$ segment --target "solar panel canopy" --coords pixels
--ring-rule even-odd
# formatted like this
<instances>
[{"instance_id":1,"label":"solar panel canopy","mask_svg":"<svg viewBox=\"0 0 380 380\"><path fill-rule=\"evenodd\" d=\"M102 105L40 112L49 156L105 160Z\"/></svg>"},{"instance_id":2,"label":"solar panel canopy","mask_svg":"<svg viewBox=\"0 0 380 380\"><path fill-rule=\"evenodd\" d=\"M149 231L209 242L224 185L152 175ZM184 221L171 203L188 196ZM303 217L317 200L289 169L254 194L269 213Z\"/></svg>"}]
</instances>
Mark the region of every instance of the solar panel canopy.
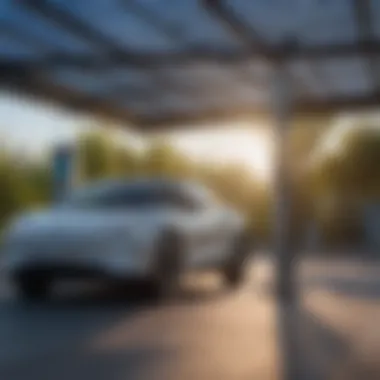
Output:
<instances>
[{"instance_id":1,"label":"solar panel canopy","mask_svg":"<svg viewBox=\"0 0 380 380\"><path fill-rule=\"evenodd\" d=\"M291 81L295 111L320 113L362 107L377 107L380 97L380 1L374 0L79 0L0 0L0 86L11 87L56 101L71 108L113 116L145 127L221 118L231 118L263 112L269 109L273 71L284 66Z\"/></svg>"}]
</instances>

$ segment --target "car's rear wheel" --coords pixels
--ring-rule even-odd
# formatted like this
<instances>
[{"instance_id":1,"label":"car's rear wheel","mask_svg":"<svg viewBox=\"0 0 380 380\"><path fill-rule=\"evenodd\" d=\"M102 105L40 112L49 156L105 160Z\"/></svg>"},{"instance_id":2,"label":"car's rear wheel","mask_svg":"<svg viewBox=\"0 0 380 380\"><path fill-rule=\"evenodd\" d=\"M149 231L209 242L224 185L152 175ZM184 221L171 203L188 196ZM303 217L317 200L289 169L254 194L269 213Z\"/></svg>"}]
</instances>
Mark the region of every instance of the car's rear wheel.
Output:
<instances>
[{"instance_id":1,"label":"car's rear wheel","mask_svg":"<svg viewBox=\"0 0 380 380\"><path fill-rule=\"evenodd\" d=\"M231 287L235 288L242 284L245 278L247 260L250 254L252 248L251 244L251 240L248 234L242 233L236 237L233 244L232 251L227 260L223 269L223 274L227 284Z\"/></svg>"},{"instance_id":2,"label":"car's rear wheel","mask_svg":"<svg viewBox=\"0 0 380 380\"><path fill-rule=\"evenodd\" d=\"M164 300L175 299L180 294L180 280L182 269L182 260L183 248L180 237L177 233L169 231L161 237L159 244L154 276L154 281L155 293L160 299Z\"/></svg>"},{"instance_id":3,"label":"car's rear wheel","mask_svg":"<svg viewBox=\"0 0 380 380\"><path fill-rule=\"evenodd\" d=\"M20 273L15 278L15 283L18 293L23 299L30 300L41 300L45 299L48 295L51 287L52 279L48 274L42 273Z\"/></svg>"}]
</instances>

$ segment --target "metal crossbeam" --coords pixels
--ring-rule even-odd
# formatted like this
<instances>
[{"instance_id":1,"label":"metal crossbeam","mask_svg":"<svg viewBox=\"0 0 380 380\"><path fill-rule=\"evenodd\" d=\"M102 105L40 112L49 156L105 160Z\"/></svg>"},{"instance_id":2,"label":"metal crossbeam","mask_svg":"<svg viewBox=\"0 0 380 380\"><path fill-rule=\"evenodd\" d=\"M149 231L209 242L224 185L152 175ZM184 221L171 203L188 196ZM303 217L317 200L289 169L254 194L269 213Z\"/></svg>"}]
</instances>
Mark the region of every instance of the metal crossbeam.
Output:
<instances>
[{"instance_id":1,"label":"metal crossbeam","mask_svg":"<svg viewBox=\"0 0 380 380\"><path fill-rule=\"evenodd\" d=\"M98 68L112 70L112 62L119 60L126 65L138 67L140 69L145 69L149 68L149 59L138 59L138 56L129 52L125 52L123 48L118 45L107 37L90 26L79 18L68 11L47 3L43 0L23 0L35 10L44 15L55 20L61 27L65 28L86 41L89 41L106 52L106 58L102 60ZM151 70L146 72L151 78L152 84L158 87L160 86L166 89L179 93L184 93L188 92L190 96L193 91L189 91L184 84L178 81L173 81L162 73L156 70ZM27 71L35 73L54 69L52 63L58 63L58 66L62 67L66 60L64 55L57 54L44 59L40 62L30 62L24 66ZM110 88L107 95L113 99L117 96L121 96L122 91L118 85L113 92ZM95 62L97 58L93 58L88 62ZM126 92L129 88L126 86ZM74 55L73 58L78 57Z\"/></svg>"},{"instance_id":2,"label":"metal crossbeam","mask_svg":"<svg viewBox=\"0 0 380 380\"><path fill-rule=\"evenodd\" d=\"M352 0L353 4L352 5L357 26L359 39L358 44L361 45L368 39L374 39L373 22L371 12L371 0ZM380 86L380 73L378 67L378 57L372 57L374 56L366 58L368 65L368 69L370 76L373 80L378 89Z\"/></svg>"},{"instance_id":3,"label":"metal crossbeam","mask_svg":"<svg viewBox=\"0 0 380 380\"><path fill-rule=\"evenodd\" d=\"M258 54L266 58L271 61L275 60L277 56L275 50L265 43L261 35L254 28L243 23L242 21L235 13L232 9L227 7L221 0L203 0L205 7L217 17L235 36L247 46Z\"/></svg>"},{"instance_id":4,"label":"metal crossbeam","mask_svg":"<svg viewBox=\"0 0 380 380\"><path fill-rule=\"evenodd\" d=\"M243 23L230 7L229 9L221 0L203 0L203 3L206 9L214 15L230 32L237 37L240 42L245 46L245 50L252 51L269 63L272 63L277 60L273 50L267 45L262 37L254 28ZM252 74L243 68L240 76L243 81L248 83L252 81Z\"/></svg>"},{"instance_id":5,"label":"metal crossbeam","mask_svg":"<svg viewBox=\"0 0 380 380\"><path fill-rule=\"evenodd\" d=\"M185 31L173 23L167 21L147 5L139 3L135 0L118 0L138 17L164 35L178 44L178 48L168 52L158 52L139 51L120 44L99 28L90 24L63 6L46 0L19 0L20 4L27 5L32 10L52 21L60 28L94 47L94 53L66 53L23 31L22 25L15 26L12 20L0 22L0 32L36 50L39 58L12 58L0 54L0 84L22 87L24 82L29 91L36 85L36 93L52 96L71 106L75 103L80 108L87 109L92 104L99 102L120 104L119 99L127 98L138 92L138 88L120 85L104 93L96 95L70 93L66 98L59 96L67 90L59 89L54 84L46 85L48 80L54 81L54 70L90 70L99 72L99 78L115 69L123 68L143 71L148 77L149 86L153 89L162 89L162 95L182 95L197 98L197 93L208 84L203 83L197 84L191 76L183 81L172 74L171 69L196 67L205 64L225 69L228 76L231 69L231 78L236 79L234 73L245 70L245 65L264 59L270 64L281 62L290 63L299 59L323 63L326 59L337 58L364 58L369 60L372 75L376 75L375 84L380 91L380 76L375 66L380 56L380 40L375 38L368 0L351 0L356 17L360 37L358 42L337 43L326 45L301 46L296 44L269 45L256 29L247 23L243 23L233 9L220 0L202 0L210 12L243 42L244 47L226 48L207 46L194 46L186 40ZM380 105L378 91L365 96L318 99L300 99L295 106L298 111L318 110L318 112L329 112L344 107L353 107L375 106ZM169 121L181 118L190 119L198 118L182 110L178 114L157 116L156 121L150 117L145 120L141 119L142 123L146 123L148 119L153 123L159 123L165 119ZM199 118L223 115L228 111L214 109L209 112L199 111ZM244 107L237 111L235 106L231 105L231 115L238 111L244 113ZM149 97L140 91L142 100ZM99 100L85 100L94 97ZM134 117L128 113L129 120ZM259 106L254 111L259 113ZM248 83L246 74L244 80Z\"/></svg>"},{"instance_id":6,"label":"metal crossbeam","mask_svg":"<svg viewBox=\"0 0 380 380\"><path fill-rule=\"evenodd\" d=\"M352 0L352 6L354 10L355 17L358 28L359 42L367 38L372 36L373 31L372 30L372 19L370 9L371 0Z\"/></svg>"},{"instance_id":7,"label":"metal crossbeam","mask_svg":"<svg viewBox=\"0 0 380 380\"><path fill-rule=\"evenodd\" d=\"M111 117L120 120L128 120L132 122L138 123L134 116L126 110L119 107L115 104L112 104L102 97L82 93L58 86L46 80L46 78L38 73L25 70L23 66L11 65L0 63L0 82L3 87L22 92L22 93L40 97L48 101L56 102L69 108L76 111L84 111L93 113L102 116Z\"/></svg>"},{"instance_id":8,"label":"metal crossbeam","mask_svg":"<svg viewBox=\"0 0 380 380\"><path fill-rule=\"evenodd\" d=\"M82 39L87 43L89 43L101 51L106 52L110 55L119 56L126 60L133 58L134 54L129 52L128 50L120 46L97 29L92 27L73 14L44 0L22 0L22 4L43 15L48 19L55 21L60 27L72 33L73 35Z\"/></svg>"},{"instance_id":9,"label":"metal crossbeam","mask_svg":"<svg viewBox=\"0 0 380 380\"><path fill-rule=\"evenodd\" d=\"M176 43L182 43L186 42L186 33L183 27L179 25L170 24L160 18L161 17L139 2L135 0L121 0L127 10L132 12L138 17L150 26L154 27L157 31L164 35L167 38Z\"/></svg>"},{"instance_id":10,"label":"metal crossbeam","mask_svg":"<svg viewBox=\"0 0 380 380\"><path fill-rule=\"evenodd\" d=\"M292 49L298 46L297 41L286 40L282 44L282 48L280 49L275 46L274 47L267 44L262 36L254 27L243 22L239 16L234 12L232 8L227 6L222 0L203 0L209 10L216 14L220 21L244 43L245 43L250 50L258 52L267 60L268 64L271 64L275 66L282 65L286 65L286 56L282 53L287 49ZM310 88L301 80L292 75L293 79L294 80L300 83L306 93L310 92ZM313 74L317 73L319 78L321 76L315 65L310 65L312 69Z\"/></svg>"},{"instance_id":11,"label":"metal crossbeam","mask_svg":"<svg viewBox=\"0 0 380 380\"><path fill-rule=\"evenodd\" d=\"M206 122L212 120L221 120L229 118L234 119L243 118L262 118L269 114L270 110L266 107L255 105L243 105L245 106L231 108L221 107L206 110L195 114L193 110L188 112L182 110L175 113L157 115L153 117L141 117L139 120L139 125L145 128L157 128L189 122ZM311 100L301 100L292 106L293 112L301 117L304 115L313 116L329 115L341 110L367 110L380 105L380 91L363 96L332 97L332 98L317 101Z\"/></svg>"},{"instance_id":12,"label":"metal crossbeam","mask_svg":"<svg viewBox=\"0 0 380 380\"><path fill-rule=\"evenodd\" d=\"M127 111L121 108L116 104L110 104L106 100L101 98L93 99L82 94L49 84L41 82L40 78L36 77L24 70L22 66L18 67L14 65L7 65L3 63L0 66L0 82L4 85L50 100L56 101L73 109L93 112L94 114L98 114L110 116L130 121L146 129L152 128L153 129L188 122L198 122L228 118L251 117L255 118L262 117L267 114L269 110L265 107L253 105L229 108L223 107L216 107L205 110L201 110L198 112L182 110L168 114L163 114L146 117L142 116L137 119ZM295 112L299 114L311 114L316 115L327 114L346 109L353 110L365 110L372 107L378 107L380 103L380 91L371 93L365 96L336 97L317 101L311 100L301 100L293 106Z\"/></svg>"},{"instance_id":13,"label":"metal crossbeam","mask_svg":"<svg viewBox=\"0 0 380 380\"><path fill-rule=\"evenodd\" d=\"M101 67L107 68L107 61L110 63L120 60L125 64L139 67L141 69L145 69L145 65L141 61L136 54L132 52L128 49L121 46L101 32L70 12L45 1L46 0L23 0L23 2L34 10L55 21L63 28L70 31L74 35L92 44L106 54L107 58L101 63ZM152 82L165 88L179 89L180 83L174 83L157 71L152 78ZM40 70L49 68L45 66L42 61L49 62L49 58L44 58L40 63L31 63L30 67ZM51 57L53 62L63 63L66 56L58 54Z\"/></svg>"},{"instance_id":14,"label":"metal crossbeam","mask_svg":"<svg viewBox=\"0 0 380 380\"><path fill-rule=\"evenodd\" d=\"M55 53L47 54L40 59L35 60L25 59L16 62L20 64L24 64L27 67L38 67L45 70L52 68L99 68L136 67L143 69L154 69L182 65L191 65L216 63L219 64L244 64L261 57L258 53L239 49L222 49L189 48L167 53L128 53L128 57L103 54L83 54ZM380 57L380 41L376 41L372 39L362 40L360 44L352 43L345 43L333 44L326 46L288 46L285 48L281 48L280 59L290 61L301 59L314 60L315 62L333 58L357 58L361 56L372 57Z\"/></svg>"},{"instance_id":15,"label":"metal crossbeam","mask_svg":"<svg viewBox=\"0 0 380 380\"><path fill-rule=\"evenodd\" d=\"M23 44L28 47L35 49L40 53L45 54L53 54L58 50L53 46L43 41L38 38L36 38L28 33L21 30L10 23L4 20L2 20L0 24L0 35L8 36Z\"/></svg>"}]
</instances>

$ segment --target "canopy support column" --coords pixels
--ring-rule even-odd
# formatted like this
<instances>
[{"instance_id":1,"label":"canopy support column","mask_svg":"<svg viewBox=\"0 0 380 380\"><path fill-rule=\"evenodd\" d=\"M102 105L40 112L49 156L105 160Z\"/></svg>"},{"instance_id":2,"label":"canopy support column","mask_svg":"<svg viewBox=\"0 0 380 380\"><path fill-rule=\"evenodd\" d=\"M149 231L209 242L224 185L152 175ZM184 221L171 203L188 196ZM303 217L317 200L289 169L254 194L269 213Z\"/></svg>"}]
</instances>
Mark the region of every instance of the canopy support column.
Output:
<instances>
[{"instance_id":1,"label":"canopy support column","mask_svg":"<svg viewBox=\"0 0 380 380\"><path fill-rule=\"evenodd\" d=\"M273 133L275 144L275 152L274 193L275 201L274 240L274 257L276 273L276 284L275 289L277 298L278 340L281 350L281 373L280 378L284 380L294 380L303 379L299 363L300 357L298 334L299 311L297 301L295 274L294 246L291 241L292 225L291 162L290 139L292 116L292 87L291 78L284 63L275 64L274 70L272 102L273 108Z\"/></svg>"},{"instance_id":2,"label":"canopy support column","mask_svg":"<svg viewBox=\"0 0 380 380\"><path fill-rule=\"evenodd\" d=\"M294 263L291 244L291 186L290 182L291 178L290 163L290 138L292 114L292 97L290 76L287 74L286 66L281 64L275 66L273 93L274 130L275 152L275 171L274 186L275 208L274 235L274 250L277 273L277 282L276 291L281 300L293 301L295 297L294 276Z\"/></svg>"}]
</instances>

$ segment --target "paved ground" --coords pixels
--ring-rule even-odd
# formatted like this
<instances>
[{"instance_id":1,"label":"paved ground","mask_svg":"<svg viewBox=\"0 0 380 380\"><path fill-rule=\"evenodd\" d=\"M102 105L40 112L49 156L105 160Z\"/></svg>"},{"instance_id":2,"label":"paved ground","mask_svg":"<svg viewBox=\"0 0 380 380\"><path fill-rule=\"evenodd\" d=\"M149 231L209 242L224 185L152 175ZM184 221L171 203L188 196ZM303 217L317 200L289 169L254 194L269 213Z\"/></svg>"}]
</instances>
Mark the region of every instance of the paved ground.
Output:
<instances>
[{"instance_id":1,"label":"paved ground","mask_svg":"<svg viewBox=\"0 0 380 380\"><path fill-rule=\"evenodd\" d=\"M43 305L23 305L15 299L10 288L5 283L0 290L0 380L64 380L89 379L93 380L150 379L221 379L280 379L282 369L279 364L280 347L277 343L278 320L274 303L267 286L271 281L272 266L269 262L261 261L252 267L248 281L242 289L236 292L227 291L217 277L212 275L186 279L183 300L169 305L159 305L135 296L133 290L73 286L57 289L55 298L51 303ZM282 319L287 327L286 333L295 339L300 369L305 371L307 379L313 379L311 372L323 379L370 378L354 372L359 370L376 371L375 364L380 352L380 331L375 324L380 315L380 269L374 265L338 261L334 262L310 261L302 267L303 311L287 310Z\"/></svg>"},{"instance_id":2,"label":"paved ground","mask_svg":"<svg viewBox=\"0 0 380 380\"><path fill-rule=\"evenodd\" d=\"M380 379L380 326L378 322L380 318L380 264L375 262L358 263L354 261L337 261L333 262L307 263L303 271L304 277L302 284L304 291L304 309L314 317L318 318L321 324L327 328L328 335L335 340L335 351L331 356L332 362L330 368L329 378L336 379L354 380L358 379L375 380ZM323 335L315 340L324 348Z\"/></svg>"}]
</instances>

